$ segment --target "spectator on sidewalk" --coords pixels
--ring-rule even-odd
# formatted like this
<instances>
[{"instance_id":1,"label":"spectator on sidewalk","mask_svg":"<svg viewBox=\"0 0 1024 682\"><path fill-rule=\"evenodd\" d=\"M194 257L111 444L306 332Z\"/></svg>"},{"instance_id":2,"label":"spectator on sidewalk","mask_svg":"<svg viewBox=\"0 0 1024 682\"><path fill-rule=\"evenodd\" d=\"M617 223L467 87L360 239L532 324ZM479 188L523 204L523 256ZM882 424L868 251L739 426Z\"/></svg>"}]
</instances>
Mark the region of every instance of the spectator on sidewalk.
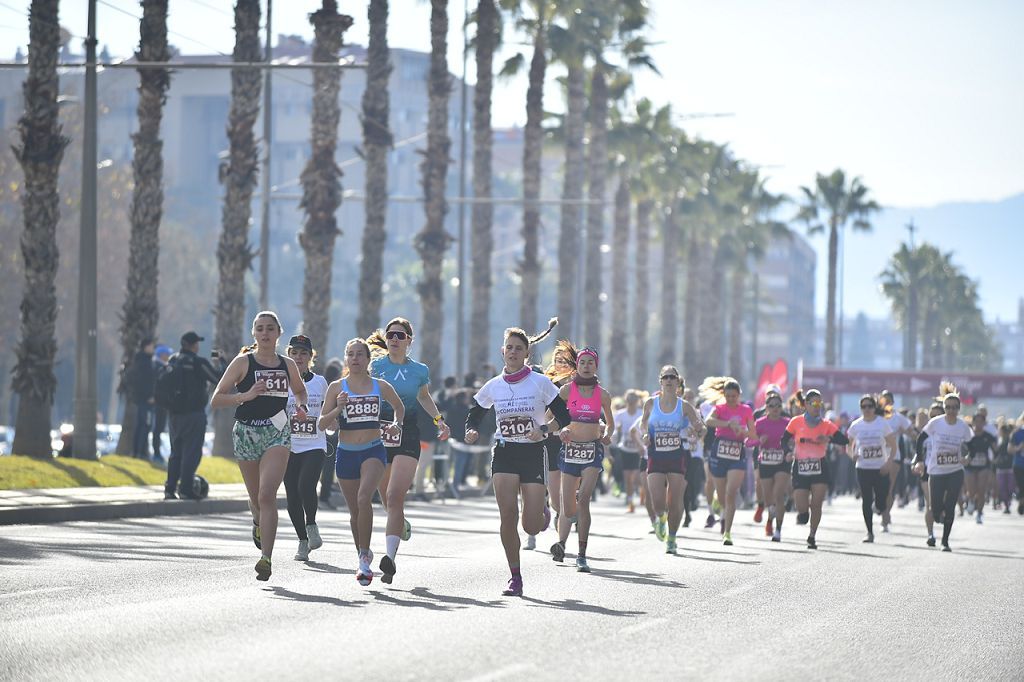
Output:
<instances>
[{"instance_id":1,"label":"spectator on sidewalk","mask_svg":"<svg viewBox=\"0 0 1024 682\"><path fill-rule=\"evenodd\" d=\"M167 466L168 475L165 485L165 499L195 499L192 487L195 473L200 463L207 422L206 408L209 401L209 387L217 385L225 368L225 361L214 351L211 355L219 362L216 370L210 361L198 355L200 343L205 339L192 330L181 336L181 350L169 359L170 371L181 384L174 403L168 406L171 451Z\"/></svg>"},{"instance_id":2,"label":"spectator on sidewalk","mask_svg":"<svg viewBox=\"0 0 1024 682\"><path fill-rule=\"evenodd\" d=\"M164 466L166 461L162 454L162 435L167 426L168 414L166 408L154 403L153 410L152 445L153 449L152 462ZM153 357L154 376L158 378L162 371L168 368L168 361L173 351L168 345L157 345Z\"/></svg>"},{"instance_id":3,"label":"spectator on sidewalk","mask_svg":"<svg viewBox=\"0 0 1024 682\"><path fill-rule=\"evenodd\" d=\"M152 359L155 349L155 341L149 337L144 337L140 343L129 370L130 390L131 399L135 407L135 415L132 434L132 458L148 459L148 443L153 411L156 374Z\"/></svg>"}]
</instances>

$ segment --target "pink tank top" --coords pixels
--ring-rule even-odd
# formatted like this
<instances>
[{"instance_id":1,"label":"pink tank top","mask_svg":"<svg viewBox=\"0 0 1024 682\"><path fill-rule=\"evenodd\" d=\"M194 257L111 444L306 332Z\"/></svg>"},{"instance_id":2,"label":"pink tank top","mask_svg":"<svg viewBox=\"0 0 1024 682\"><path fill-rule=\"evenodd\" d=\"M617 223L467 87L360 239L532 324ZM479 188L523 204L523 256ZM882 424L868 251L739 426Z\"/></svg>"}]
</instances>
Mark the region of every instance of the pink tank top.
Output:
<instances>
[{"instance_id":1,"label":"pink tank top","mask_svg":"<svg viewBox=\"0 0 1024 682\"><path fill-rule=\"evenodd\" d=\"M595 384L592 396L587 399L580 394L576 382L571 382L567 405L568 411L573 422L598 424L602 412L601 393L600 386Z\"/></svg>"}]
</instances>

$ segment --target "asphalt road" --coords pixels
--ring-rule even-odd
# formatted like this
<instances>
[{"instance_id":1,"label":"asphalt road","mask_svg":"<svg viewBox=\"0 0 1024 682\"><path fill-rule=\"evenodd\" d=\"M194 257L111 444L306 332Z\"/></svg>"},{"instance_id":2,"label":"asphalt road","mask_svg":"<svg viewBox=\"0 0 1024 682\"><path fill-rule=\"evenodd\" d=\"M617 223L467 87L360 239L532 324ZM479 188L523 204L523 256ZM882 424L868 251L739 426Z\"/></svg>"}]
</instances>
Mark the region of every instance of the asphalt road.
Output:
<instances>
[{"instance_id":1,"label":"asphalt road","mask_svg":"<svg viewBox=\"0 0 1024 682\"><path fill-rule=\"evenodd\" d=\"M989 513L983 527L964 516L954 525L951 555L925 547L922 516L914 509L895 510L893 531L864 546L859 503L848 497L826 509L816 552L804 549L805 532L790 515L781 544L769 543L748 512L738 512L733 547L722 547L717 531L686 529L680 533L680 556L669 556L650 534L645 514L628 515L608 497L597 505L589 551L593 574L578 574L570 564L556 565L546 551L524 552L525 598L501 598L507 572L498 537L494 499L409 505L414 537L402 545L395 584L360 587L354 579L356 560L344 511L319 513L325 544L307 564L292 560L295 544L290 525L283 526L270 582L257 582L252 567L259 555L250 541L248 516L240 514L0 527L0 679L159 680L198 676L216 680L339 679L495 680L500 679L686 679L725 675L755 679L1023 679L1024 669L1024 517ZM373 550L383 553L382 516L378 511ZM556 539L550 530L539 538L540 550Z\"/></svg>"}]
</instances>

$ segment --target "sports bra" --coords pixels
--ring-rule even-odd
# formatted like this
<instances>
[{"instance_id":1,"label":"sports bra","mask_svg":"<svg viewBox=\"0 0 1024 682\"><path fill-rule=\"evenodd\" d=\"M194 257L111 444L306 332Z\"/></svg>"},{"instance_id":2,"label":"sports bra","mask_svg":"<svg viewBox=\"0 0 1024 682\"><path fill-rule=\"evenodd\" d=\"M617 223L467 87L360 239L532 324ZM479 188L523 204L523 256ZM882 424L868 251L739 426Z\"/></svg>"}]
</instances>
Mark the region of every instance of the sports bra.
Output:
<instances>
[{"instance_id":1,"label":"sports bra","mask_svg":"<svg viewBox=\"0 0 1024 682\"><path fill-rule=\"evenodd\" d=\"M602 412L601 389L599 385L595 383L593 394L588 398L583 397L575 382L571 382L567 404L568 411L572 422L592 424L598 424Z\"/></svg>"},{"instance_id":2,"label":"sports bra","mask_svg":"<svg viewBox=\"0 0 1024 682\"><path fill-rule=\"evenodd\" d=\"M341 390L349 395L345 409L339 416L339 429L347 431L371 429L380 430L381 398L378 380L372 378L372 388L370 393L364 394L354 394L350 389L347 379L342 379Z\"/></svg>"}]
</instances>

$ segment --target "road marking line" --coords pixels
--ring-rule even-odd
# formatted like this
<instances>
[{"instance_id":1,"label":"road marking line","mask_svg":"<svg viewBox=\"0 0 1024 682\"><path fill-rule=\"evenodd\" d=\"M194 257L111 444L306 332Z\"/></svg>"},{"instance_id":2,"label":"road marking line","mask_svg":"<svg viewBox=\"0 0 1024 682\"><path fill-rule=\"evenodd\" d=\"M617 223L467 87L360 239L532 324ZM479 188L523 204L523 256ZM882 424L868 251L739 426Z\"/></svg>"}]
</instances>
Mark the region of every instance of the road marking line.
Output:
<instances>
[{"instance_id":1,"label":"road marking line","mask_svg":"<svg viewBox=\"0 0 1024 682\"><path fill-rule=\"evenodd\" d=\"M77 588L74 586L65 586L61 587L43 588L26 590L4 594L0 594L0 599L5 598L45 593L57 592L71 590Z\"/></svg>"},{"instance_id":2,"label":"road marking line","mask_svg":"<svg viewBox=\"0 0 1024 682\"><path fill-rule=\"evenodd\" d=\"M623 635L628 635L637 633L660 625L667 620L663 618L655 618L623 628L619 633Z\"/></svg>"},{"instance_id":3,"label":"road marking line","mask_svg":"<svg viewBox=\"0 0 1024 682\"><path fill-rule=\"evenodd\" d=\"M751 584L746 584L720 594L720 598L730 598L744 593L754 589L755 585Z\"/></svg>"},{"instance_id":4,"label":"road marking line","mask_svg":"<svg viewBox=\"0 0 1024 682\"><path fill-rule=\"evenodd\" d=\"M490 682L511 676L519 673L523 673L533 669L532 664L520 663L512 664L486 674L471 678L466 682Z\"/></svg>"}]
</instances>

